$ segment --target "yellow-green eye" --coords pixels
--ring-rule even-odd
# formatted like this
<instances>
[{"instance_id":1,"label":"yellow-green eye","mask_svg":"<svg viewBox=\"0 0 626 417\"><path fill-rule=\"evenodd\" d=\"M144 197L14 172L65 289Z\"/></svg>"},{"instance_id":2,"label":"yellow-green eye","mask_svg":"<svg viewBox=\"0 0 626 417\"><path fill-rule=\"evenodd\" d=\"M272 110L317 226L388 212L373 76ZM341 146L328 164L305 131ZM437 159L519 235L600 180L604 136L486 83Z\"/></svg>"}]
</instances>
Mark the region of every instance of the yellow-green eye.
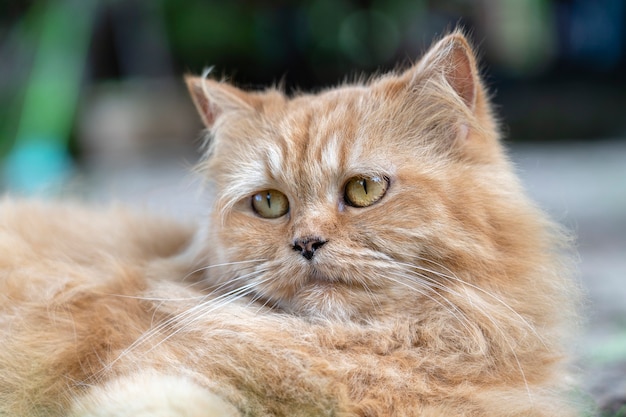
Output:
<instances>
[{"instance_id":1,"label":"yellow-green eye","mask_svg":"<svg viewBox=\"0 0 626 417\"><path fill-rule=\"evenodd\" d=\"M344 198L347 204L356 207L365 207L370 206L380 200L385 194L389 184L389 179L382 177L353 177L346 183L344 193Z\"/></svg>"},{"instance_id":2,"label":"yellow-green eye","mask_svg":"<svg viewBox=\"0 0 626 417\"><path fill-rule=\"evenodd\" d=\"M252 196L252 206L255 212L262 217L267 218L277 218L286 214L289 209L289 203L287 197L282 193L276 190L265 190Z\"/></svg>"}]
</instances>

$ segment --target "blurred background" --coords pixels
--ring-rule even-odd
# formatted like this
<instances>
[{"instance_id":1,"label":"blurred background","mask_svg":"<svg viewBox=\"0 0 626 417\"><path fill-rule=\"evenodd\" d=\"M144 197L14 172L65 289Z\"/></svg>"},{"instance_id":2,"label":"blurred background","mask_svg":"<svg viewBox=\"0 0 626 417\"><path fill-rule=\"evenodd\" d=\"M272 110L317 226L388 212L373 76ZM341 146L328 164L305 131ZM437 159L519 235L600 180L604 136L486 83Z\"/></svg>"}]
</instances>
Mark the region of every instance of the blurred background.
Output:
<instances>
[{"instance_id":1,"label":"blurred background","mask_svg":"<svg viewBox=\"0 0 626 417\"><path fill-rule=\"evenodd\" d=\"M581 278L589 297L586 331L576 347L581 353L585 387L604 410L604 415L626 416L626 171L626 2L619 0L323 0L294 1L250 0L0 0L0 190L14 194L75 196L98 203L119 200L187 218L199 215L206 202L188 168L196 161L201 126L185 90L181 76L186 73L198 74L211 65L217 77L225 76L242 87L255 88L280 83L289 91L318 89L361 74L384 71L415 60L438 37L461 24L478 48L482 70L502 121L505 140L531 195L547 210L579 236Z\"/></svg>"}]
</instances>

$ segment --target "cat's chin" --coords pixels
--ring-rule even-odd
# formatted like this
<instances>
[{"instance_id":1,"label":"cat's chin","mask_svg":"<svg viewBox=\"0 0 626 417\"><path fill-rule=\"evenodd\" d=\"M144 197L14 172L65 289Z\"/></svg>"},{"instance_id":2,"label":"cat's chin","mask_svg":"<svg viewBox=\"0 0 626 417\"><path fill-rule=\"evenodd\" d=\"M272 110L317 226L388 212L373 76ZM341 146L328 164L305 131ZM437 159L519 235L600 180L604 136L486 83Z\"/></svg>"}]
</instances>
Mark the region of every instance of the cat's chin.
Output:
<instances>
[{"instance_id":1,"label":"cat's chin","mask_svg":"<svg viewBox=\"0 0 626 417\"><path fill-rule=\"evenodd\" d=\"M293 296L283 300L279 304L284 311L313 320L352 321L360 321L369 317L371 310L371 300L370 296L339 280L316 274L309 278Z\"/></svg>"}]
</instances>

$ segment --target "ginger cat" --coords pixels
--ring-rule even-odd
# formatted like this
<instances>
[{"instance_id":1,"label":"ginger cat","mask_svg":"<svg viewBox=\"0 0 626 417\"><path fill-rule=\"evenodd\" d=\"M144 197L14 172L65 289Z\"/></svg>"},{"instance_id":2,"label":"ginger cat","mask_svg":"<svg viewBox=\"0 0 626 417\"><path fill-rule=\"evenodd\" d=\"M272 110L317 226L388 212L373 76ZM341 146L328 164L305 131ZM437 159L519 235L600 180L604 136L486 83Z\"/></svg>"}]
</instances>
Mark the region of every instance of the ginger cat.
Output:
<instances>
[{"instance_id":1,"label":"ginger cat","mask_svg":"<svg viewBox=\"0 0 626 417\"><path fill-rule=\"evenodd\" d=\"M383 75L361 84L347 84L315 94L288 97L276 89L248 93L226 83L190 76L186 82L210 136L200 168L214 188L214 206L207 211L206 223L192 227L115 208L103 212L67 203L18 202L5 197L0 209L0 416L169 416L186 417L251 416L490 416L573 416L568 400L567 338L575 318L576 286L569 280L568 241L562 232L527 199L501 147L498 131L471 47L459 31L439 40L420 61L404 72Z\"/></svg>"}]
</instances>

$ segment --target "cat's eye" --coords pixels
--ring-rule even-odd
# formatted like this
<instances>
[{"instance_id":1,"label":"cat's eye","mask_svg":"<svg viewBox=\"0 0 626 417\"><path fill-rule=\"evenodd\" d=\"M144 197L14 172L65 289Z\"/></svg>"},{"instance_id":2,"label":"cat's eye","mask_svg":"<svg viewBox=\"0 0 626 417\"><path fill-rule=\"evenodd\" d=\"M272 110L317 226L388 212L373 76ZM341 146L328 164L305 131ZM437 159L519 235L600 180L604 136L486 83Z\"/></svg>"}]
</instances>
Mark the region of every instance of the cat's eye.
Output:
<instances>
[{"instance_id":1,"label":"cat's eye","mask_svg":"<svg viewBox=\"0 0 626 417\"><path fill-rule=\"evenodd\" d=\"M271 219L280 217L286 214L289 210L289 203L287 197L279 191L275 190L265 190L252 196L252 208L259 216Z\"/></svg>"},{"instance_id":2,"label":"cat's eye","mask_svg":"<svg viewBox=\"0 0 626 417\"><path fill-rule=\"evenodd\" d=\"M389 180L385 177L354 177L347 181L344 190L344 198L346 203L354 207L367 207L379 201L385 194L389 185Z\"/></svg>"}]
</instances>

